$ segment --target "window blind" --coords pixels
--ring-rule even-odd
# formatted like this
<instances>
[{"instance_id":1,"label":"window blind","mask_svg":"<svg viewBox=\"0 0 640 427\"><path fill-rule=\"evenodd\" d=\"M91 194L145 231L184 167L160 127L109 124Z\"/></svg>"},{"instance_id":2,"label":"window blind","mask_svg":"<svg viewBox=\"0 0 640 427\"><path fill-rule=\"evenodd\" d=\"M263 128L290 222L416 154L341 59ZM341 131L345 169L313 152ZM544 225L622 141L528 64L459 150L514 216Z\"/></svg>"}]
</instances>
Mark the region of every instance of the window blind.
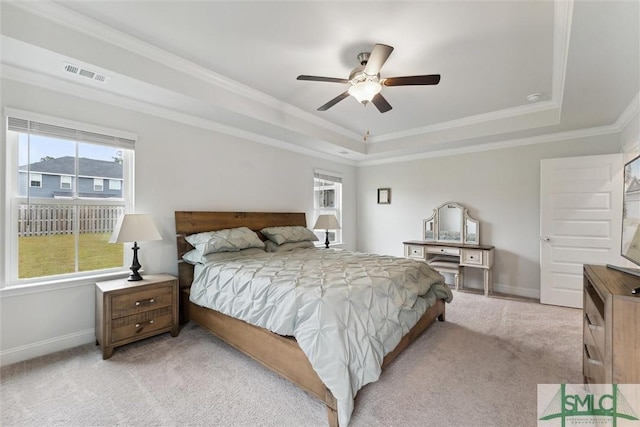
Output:
<instances>
[{"instance_id":1,"label":"window blind","mask_svg":"<svg viewBox=\"0 0 640 427\"><path fill-rule=\"evenodd\" d=\"M8 117L8 130L44 136L60 138L76 141L81 141L94 143L128 149L134 149L135 144L135 140L127 138L120 137L94 132L66 127L45 123L14 117Z\"/></svg>"},{"instance_id":2,"label":"window blind","mask_svg":"<svg viewBox=\"0 0 640 427\"><path fill-rule=\"evenodd\" d=\"M336 174L332 174L331 172L328 172L316 170L314 172L314 178L322 179L328 181L338 183L342 183L342 177Z\"/></svg>"}]
</instances>

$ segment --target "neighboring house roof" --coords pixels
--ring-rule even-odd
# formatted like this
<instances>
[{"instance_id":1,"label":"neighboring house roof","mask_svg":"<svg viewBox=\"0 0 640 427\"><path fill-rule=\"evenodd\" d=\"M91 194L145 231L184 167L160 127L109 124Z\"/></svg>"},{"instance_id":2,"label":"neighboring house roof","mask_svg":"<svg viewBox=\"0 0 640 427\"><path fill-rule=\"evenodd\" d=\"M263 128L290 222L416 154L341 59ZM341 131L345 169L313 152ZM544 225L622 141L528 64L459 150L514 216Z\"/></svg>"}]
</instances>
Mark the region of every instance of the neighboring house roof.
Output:
<instances>
[{"instance_id":1,"label":"neighboring house roof","mask_svg":"<svg viewBox=\"0 0 640 427\"><path fill-rule=\"evenodd\" d=\"M100 177L118 179L122 179L123 175L123 164L115 161L108 161L85 158L80 157L79 160L79 176ZM29 166L30 172L64 175L75 175L75 157L68 156L57 158L33 163ZM27 171L27 165L20 166L20 171Z\"/></svg>"}]
</instances>

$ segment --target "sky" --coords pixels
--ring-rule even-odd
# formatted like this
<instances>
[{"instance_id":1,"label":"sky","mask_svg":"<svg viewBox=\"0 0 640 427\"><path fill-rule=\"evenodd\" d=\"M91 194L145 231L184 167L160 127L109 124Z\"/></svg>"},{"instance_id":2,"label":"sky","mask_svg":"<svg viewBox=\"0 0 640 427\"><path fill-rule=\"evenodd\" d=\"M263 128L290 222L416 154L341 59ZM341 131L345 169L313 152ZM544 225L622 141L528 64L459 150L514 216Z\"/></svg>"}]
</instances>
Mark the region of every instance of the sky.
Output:
<instances>
[{"instance_id":1,"label":"sky","mask_svg":"<svg viewBox=\"0 0 640 427\"><path fill-rule=\"evenodd\" d=\"M38 162L43 158L47 156L57 158L67 156L75 156L76 152L76 142L64 139L31 135L31 141L30 153L28 149L28 136L25 134L20 134L19 139L20 146L19 153L19 165L23 166L29 163L33 163ZM113 161L113 157L120 151L118 148L93 144L83 143L78 143L78 156L100 160ZM29 153L31 161L29 162Z\"/></svg>"}]
</instances>

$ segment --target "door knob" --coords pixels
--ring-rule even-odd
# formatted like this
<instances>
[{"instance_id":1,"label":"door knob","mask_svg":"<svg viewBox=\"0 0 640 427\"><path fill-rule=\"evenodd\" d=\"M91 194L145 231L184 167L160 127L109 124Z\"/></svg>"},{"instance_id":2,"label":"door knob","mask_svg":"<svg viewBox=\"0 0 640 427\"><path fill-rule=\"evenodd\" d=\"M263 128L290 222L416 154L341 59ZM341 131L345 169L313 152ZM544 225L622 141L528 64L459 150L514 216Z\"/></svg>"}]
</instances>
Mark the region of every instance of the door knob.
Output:
<instances>
[{"instance_id":1,"label":"door knob","mask_svg":"<svg viewBox=\"0 0 640 427\"><path fill-rule=\"evenodd\" d=\"M549 237L545 236L541 236L539 239L540 241L545 242L549 242L551 239Z\"/></svg>"}]
</instances>

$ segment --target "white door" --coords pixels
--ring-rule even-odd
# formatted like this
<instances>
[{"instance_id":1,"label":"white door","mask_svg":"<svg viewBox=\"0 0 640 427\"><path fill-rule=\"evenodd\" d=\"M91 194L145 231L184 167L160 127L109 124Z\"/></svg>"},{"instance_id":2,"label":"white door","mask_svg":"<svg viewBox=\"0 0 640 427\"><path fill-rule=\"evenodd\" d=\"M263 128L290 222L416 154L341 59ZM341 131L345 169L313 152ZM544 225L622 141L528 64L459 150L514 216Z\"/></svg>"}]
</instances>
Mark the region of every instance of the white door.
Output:
<instances>
[{"instance_id":1,"label":"white door","mask_svg":"<svg viewBox=\"0 0 640 427\"><path fill-rule=\"evenodd\" d=\"M540 236L541 288L540 303L582 308L583 264L616 264L620 259L622 201L623 183L623 154L618 154L541 160L541 232Z\"/></svg>"}]
</instances>

